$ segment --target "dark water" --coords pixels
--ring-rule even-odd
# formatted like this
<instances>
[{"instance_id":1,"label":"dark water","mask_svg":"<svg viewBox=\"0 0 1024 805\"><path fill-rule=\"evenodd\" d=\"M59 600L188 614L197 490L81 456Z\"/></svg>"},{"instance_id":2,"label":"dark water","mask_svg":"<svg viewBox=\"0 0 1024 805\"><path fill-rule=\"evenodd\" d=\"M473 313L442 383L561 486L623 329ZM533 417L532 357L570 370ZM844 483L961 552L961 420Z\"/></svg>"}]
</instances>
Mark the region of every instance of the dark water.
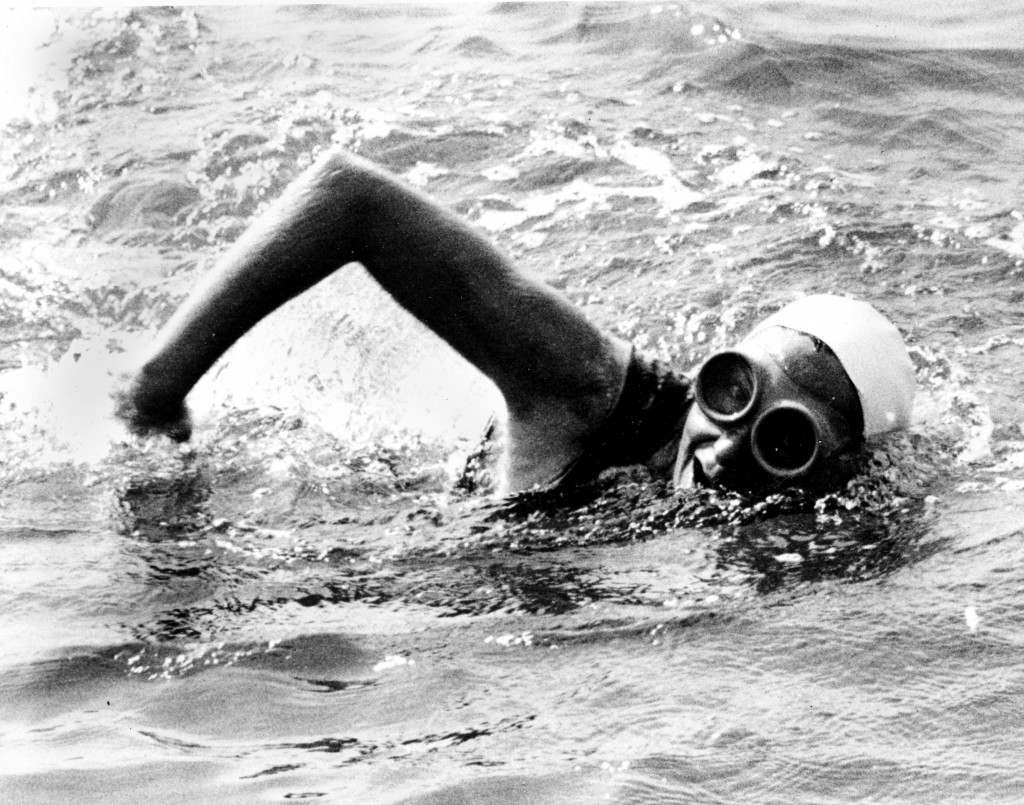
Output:
<instances>
[{"instance_id":1,"label":"dark water","mask_svg":"<svg viewBox=\"0 0 1024 805\"><path fill-rule=\"evenodd\" d=\"M544 5L151 9L10 15L3 35L20 60L1 147L0 408L4 461L0 469L0 791L5 802L268 801L308 798L345 802L1020 802L1023 792L1022 562L1024 275L1024 14L1011 2L971 6L831 2L709 5ZM487 473L461 473L497 401L496 392L350 267L258 327L194 391L197 434L191 449L131 440L110 417L110 392L201 271L304 166L333 143L371 157L453 207L606 326L683 369L801 292L843 292L868 299L898 322L911 346L921 385L914 430L876 447L861 477L825 500L678 495L630 471L562 499L497 501L487 495Z\"/></svg>"}]
</instances>

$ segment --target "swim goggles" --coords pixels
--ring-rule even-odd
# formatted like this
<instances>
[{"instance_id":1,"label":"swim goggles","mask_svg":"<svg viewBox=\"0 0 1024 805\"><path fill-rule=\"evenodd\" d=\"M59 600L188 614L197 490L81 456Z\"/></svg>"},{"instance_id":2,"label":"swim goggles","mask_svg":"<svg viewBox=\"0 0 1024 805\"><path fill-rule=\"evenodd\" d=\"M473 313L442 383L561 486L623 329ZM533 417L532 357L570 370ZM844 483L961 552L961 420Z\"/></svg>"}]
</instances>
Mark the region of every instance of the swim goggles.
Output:
<instances>
[{"instance_id":1,"label":"swim goggles","mask_svg":"<svg viewBox=\"0 0 1024 805\"><path fill-rule=\"evenodd\" d=\"M787 373L780 357L752 344L712 354L700 367L696 375L694 389L696 403L707 418L725 432L745 430L750 453L760 469L777 479L792 480L809 474L822 467L829 457L846 447L852 440L851 428L846 416L826 400L795 382Z\"/></svg>"}]
</instances>

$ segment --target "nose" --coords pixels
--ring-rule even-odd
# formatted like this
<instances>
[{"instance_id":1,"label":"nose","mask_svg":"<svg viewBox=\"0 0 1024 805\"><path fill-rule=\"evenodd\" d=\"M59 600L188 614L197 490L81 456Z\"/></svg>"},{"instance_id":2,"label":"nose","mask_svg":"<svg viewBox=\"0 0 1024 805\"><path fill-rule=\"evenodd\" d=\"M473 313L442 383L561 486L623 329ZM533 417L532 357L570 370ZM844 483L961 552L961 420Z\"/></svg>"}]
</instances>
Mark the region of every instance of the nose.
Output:
<instances>
[{"instance_id":1,"label":"nose","mask_svg":"<svg viewBox=\"0 0 1024 805\"><path fill-rule=\"evenodd\" d=\"M746 477L749 473L749 427L733 427L726 430L719 430L716 438L694 451L695 469L708 483L729 485L727 479Z\"/></svg>"},{"instance_id":2,"label":"nose","mask_svg":"<svg viewBox=\"0 0 1024 805\"><path fill-rule=\"evenodd\" d=\"M712 449L715 460L718 465L724 467L735 467L739 462L746 451L749 438L749 427L733 428L723 432L713 444Z\"/></svg>"}]
</instances>

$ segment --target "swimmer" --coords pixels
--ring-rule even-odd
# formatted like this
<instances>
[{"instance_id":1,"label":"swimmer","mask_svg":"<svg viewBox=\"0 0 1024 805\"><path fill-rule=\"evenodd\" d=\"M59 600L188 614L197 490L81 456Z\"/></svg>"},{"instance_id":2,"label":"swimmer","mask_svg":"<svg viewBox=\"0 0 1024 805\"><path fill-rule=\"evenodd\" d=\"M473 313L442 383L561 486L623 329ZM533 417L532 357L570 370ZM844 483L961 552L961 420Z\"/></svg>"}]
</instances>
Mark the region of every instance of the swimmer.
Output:
<instances>
[{"instance_id":1,"label":"swimmer","mask_svg":"<svg viewBox=\"0 0 1024 805\"><path fill-rule=\"evenodd\" d=\"M191 425L185 399L192 387L233 343L273 310L349 263L360 263L392 297L498 385L507 407L503 492L556 488L592 479L605 468L643 464L683 488L708 484L757 494L793 486L822 491L843 481L854 469L866 439L907 426L914 393L914 372L898 329L867 303L829 295L805 297L773 314L734 348L711 355L692 376L681 376L636 354L627 343L600 330L553 288L515 268L499 250L468 225L383 170L353 155L333 151L316 162L241 236L169 320L120 399L118 413L135 433L162 433L181 442L191 437Z\"/></svg>"}]
</instances>

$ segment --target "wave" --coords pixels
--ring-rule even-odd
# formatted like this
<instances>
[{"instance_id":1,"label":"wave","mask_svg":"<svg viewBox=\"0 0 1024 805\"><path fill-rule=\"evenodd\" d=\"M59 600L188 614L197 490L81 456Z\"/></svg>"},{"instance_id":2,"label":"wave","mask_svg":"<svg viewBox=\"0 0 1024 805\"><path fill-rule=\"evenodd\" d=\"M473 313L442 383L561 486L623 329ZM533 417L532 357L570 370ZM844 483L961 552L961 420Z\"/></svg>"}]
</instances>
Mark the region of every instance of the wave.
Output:
<instances>
[{"instance_id":1,"label":"wave","mask_svg":"<svg viewBox=\"0 0 1024 805\"><path fill-rule=\"evenodd\" d=\"M810 45L783 40L739 41L730 39L728 43L712 50L685 54L653 66L648 72L648 79L682 71L702 87L756 97L771 102L811 102L864 96L886 98L902 95L915 96L927 91L946 91L973 96L987 96L1004 101L1024 99L1024 59L1020 50L978 51L899 51L830 45Z\"/></svg>"}]
</instances>

